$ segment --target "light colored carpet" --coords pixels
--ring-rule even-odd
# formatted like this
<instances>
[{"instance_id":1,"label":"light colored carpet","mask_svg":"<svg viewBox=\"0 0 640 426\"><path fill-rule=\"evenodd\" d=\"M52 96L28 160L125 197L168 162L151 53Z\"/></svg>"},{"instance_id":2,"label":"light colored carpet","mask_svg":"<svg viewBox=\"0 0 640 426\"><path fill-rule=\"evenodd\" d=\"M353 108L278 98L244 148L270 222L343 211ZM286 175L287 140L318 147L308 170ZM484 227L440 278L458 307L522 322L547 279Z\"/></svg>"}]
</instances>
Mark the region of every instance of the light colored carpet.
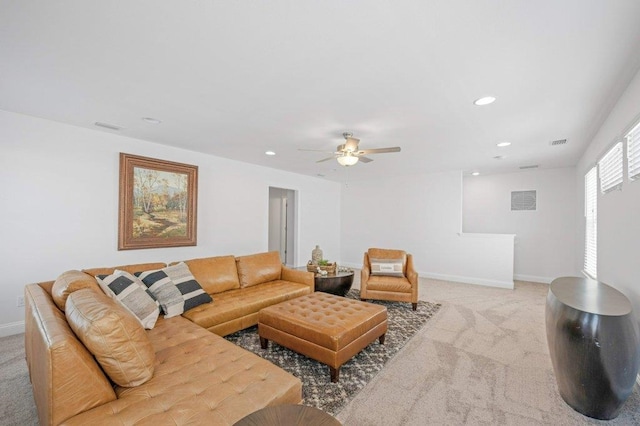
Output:
<instances>
[{"instance_id":1,"label":"light colored carpet","mask_svg":"<svg viewBox=\"0 0 640 426\"><path fill-rule=\"evenodd\" d=\"M39 424L25 360L24 343L24 334L0 338L0 425L13 426L26 426Z\"/></svg>"},{"instance_id":2,"label":"light colored carpet","mask_svg":"<svg viewBox=\"0 0 640 426\"><path fill-rule=\"evenodd\" d=\"M544 315L548 284L517 282L515 290L510 290L422 279L420 283L420 299L442 303L441 309L359 394L336 417L348 426L371 425L576 425L587 424L640 425L640 398L637 385L617 419L608 422L591 419L573 411L559 396L547 347Z\"/></svg>"},{"instance_id":3,"label":"light colored carpet","mask_svg":"<svg viewBox=\"0 0 640 426\"><path fill-rule=\"evenodd\" d=\"M420 299L443 304L438 313L405 346L386 366L336 417L347 426L374 425L569 425L596 424L621 425L640 425L640 396L637 387L617 419L607 422L590 419L579 414L566 405L558 394L547 347L544 323L544 308L548 285L517 282L515 290L509 290L420 279ZM24 358L23 335L0 338L0 425L36 425L37 418ZM357 277L354 287L359 285Z\"/></svg>"}]
</instances>

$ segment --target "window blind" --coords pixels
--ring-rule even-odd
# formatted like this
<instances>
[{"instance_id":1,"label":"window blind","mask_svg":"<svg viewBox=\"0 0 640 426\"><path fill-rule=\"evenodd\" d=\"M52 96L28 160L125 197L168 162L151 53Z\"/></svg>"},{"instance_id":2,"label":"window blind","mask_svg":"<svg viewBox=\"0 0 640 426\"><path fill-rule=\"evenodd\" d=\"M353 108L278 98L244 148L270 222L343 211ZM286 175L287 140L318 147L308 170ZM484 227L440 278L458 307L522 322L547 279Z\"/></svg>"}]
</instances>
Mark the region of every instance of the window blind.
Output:
<instances>
[{"instance_id":1,"label":"window blind","mask_svg":"<svg viewBox=\"0 0 640 426\"><path fill-rule=\"evenodd\" d=\"M627 144L628 176L630 180L635 180L640 178L640 121L625 137Z\"/></svg>"},{"instance_id":2,"label":"window blind","mask_svg":"<svg viewBox=\"0 0 640 426\"><path fill-rule=\"evenodd\" d=\"M623 147L622 142L618 142L604 155L598 163L598 168L599 172L601 193L606 193L621 188L623 181Z\"/></svg>"},{"instance_id":3,"label":"window blind","mask_svg":"<svg viewBox=\"0 0 640 426\"><path fill-rule=\"evenodd\" d=\"M593 278L597 278L597 188L596 167L593 167L585 176L585 224L586 222L585 237L584 271Z\"/></svg>"}]
</instances>

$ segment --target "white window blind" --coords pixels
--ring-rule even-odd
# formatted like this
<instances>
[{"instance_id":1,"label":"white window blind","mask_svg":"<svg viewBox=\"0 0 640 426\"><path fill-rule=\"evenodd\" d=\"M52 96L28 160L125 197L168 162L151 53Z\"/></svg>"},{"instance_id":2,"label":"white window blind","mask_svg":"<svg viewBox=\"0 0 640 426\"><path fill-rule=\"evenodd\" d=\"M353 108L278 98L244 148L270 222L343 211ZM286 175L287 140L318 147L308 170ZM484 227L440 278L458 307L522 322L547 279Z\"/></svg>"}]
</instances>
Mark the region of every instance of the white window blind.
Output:
<instances>
[{"instance_id":1,"label":"white window blind","mask_svg":"<svg viewBox=\"0 0 640 426\"><path fill-rule=\"evenodd\" d=\"M627 144L628 176L630 180L635 180L640 178L640 121L625 137Z\"/></svg>"},{"instance_id":2,"label":"white window blind","mask_svg":"<svg viewBox=\"0 0 640 426\"><path fill-rule=\"evenodd\" d=\"M584 271L593 278L597 278L597 188L596 167L593 167L585 176L585 224L586 222L585 237Z\"/></svg>"},{"instance_id":3,"label":"white window blind","mask_svg":"<svg viewBox=\"0 0 640 426\"><path fill-rule=\"evenodd\" d=\"M606 153L598 163L598 167L600 180L600 186L602 193L606 193L616 189L621 188L623 181L623 147L622 142L618 142Z\"/></svg>"}]
</instances>

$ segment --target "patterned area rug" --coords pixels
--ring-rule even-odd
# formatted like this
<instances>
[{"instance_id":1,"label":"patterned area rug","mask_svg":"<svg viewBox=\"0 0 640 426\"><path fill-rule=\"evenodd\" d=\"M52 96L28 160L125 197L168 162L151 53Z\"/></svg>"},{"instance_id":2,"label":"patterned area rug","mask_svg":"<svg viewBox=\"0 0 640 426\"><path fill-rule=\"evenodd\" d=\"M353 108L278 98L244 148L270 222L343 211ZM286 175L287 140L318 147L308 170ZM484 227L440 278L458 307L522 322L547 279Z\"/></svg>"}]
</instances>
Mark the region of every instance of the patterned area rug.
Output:
<instances>
[{"instance_id":1,"label":"patterned area rug","mask_svg":"<svg viewBox=\"0 0 640 426\"><path fill-rule=\"evenodd\" d=\"M384 345L379 345L378 339L341 367L338 383L330 383L329 367L325 365L271 342L266 350L261 350L256 326L225 336L228 340L244 348L253 352L275 364L302 380L303 386L303 404L316 407L334 416L363 388L406 343L437 312L441 305L429 302L419 301L417 311L413 311L409 303L375 301L372 302L386 306L388 311L388 329ZM359 298L359 290L351 290L346 296L355 299Z\"/></svg>"}]
</instances>

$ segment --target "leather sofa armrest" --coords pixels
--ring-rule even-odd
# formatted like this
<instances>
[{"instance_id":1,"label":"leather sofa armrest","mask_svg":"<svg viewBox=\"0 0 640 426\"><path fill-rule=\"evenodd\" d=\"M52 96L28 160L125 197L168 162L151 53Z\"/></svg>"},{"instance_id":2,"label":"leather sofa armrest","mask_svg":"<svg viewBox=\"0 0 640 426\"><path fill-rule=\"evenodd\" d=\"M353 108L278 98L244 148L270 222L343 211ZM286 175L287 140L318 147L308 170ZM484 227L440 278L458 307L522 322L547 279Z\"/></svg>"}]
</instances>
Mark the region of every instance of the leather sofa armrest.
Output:
<instances>
[{"instance_id":1,"label":"leather sofa armrest","mask_svg":"<svg viewBox=\"0 0 640 426\"><path fill-rule=\"evenodd\" d=\"M370 267L369 260L367 252L364 253L363 265L361 271L361 280L360 284L361 288L361 293L364 288L366 291L366 285L368 281L370 274Z\"/></svg>"},{"instance_id":2,"label":"leather sofa armrest","mask_svg":"<svg viewBox=\"0 0 640 426\"><path fill-rule=\"evenodd\" d=\"M412 285L413 289L417 288L418 284L418 275L416 271L415 270L413 262L413 258L411 254L407 254L407 270L406 274L407 278Z\"/></svg>"},{"instance_id":3,"label":"leather sofa armrest","mask_svg":"<svg viewBox=\"0 0 640 426\"><path fill-rule=\"evenodd\" d=\"M284 280L299 283L307 285L311 288L311 292L314 292L315 286L314 273L300 270L296 270L283 266L282 267L282 272L281 276L283 281Z\"/></svg>"}]
</instances>

